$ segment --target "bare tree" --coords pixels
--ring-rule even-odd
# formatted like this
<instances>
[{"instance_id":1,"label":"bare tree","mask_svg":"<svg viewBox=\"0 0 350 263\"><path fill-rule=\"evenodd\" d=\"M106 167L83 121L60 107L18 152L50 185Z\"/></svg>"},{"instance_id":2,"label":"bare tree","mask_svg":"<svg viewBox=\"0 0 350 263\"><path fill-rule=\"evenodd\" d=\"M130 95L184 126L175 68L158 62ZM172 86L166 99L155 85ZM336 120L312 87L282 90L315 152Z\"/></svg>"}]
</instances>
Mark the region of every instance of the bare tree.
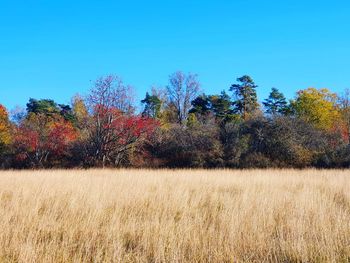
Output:
<instances>
[{"instance_id":1,"label":"bare tree","mask_svg":"<svg viewBox=\"0 0 350 263\"><path fill-rule=\"evenodd\" d=\"M187 75L180 71L179 71L172 74L169 78L169 85L167 86L167 90L169 101L174 106L176 110L177 118L178 123L183 124L186 120L188 116L188 112L191 107L191 101L197 97L199 93L200 85L197 79L197 75L189 73Z\"/></svg>"},{"instance_id":2,"label":"bare tree","mask_svg":"<svg viewBox=\"0 0 350 263\"><path fill-rule=\"evenodd\" d=\"M95 81L94 85L87 99L90 109L94 110L94 107L97 105L101 106L106 109L110 109L112 108L117 109L124 113L131 113L134 111L133 102L133 88L129 85L125 85L122 80L118 76L114 75L109 75L105 77L101 77Z\"/></svg>"}]
</instances>

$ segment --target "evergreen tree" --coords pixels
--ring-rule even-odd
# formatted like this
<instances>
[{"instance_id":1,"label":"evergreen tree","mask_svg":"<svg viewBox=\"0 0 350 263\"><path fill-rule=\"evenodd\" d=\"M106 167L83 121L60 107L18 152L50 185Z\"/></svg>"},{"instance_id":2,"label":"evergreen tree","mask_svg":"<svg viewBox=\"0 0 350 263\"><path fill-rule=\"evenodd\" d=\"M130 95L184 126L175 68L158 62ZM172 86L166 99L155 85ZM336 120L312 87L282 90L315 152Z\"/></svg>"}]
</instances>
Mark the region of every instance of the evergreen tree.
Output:
<instances>
[{"instance_id":1,"label":"evergreen tree","mask_svg":"<svg viewBox=\"0 0 350 263\"><path fill-rule=\"evenodd\" d=\"M280 114L286 114L288 110L288 104L284 95L276 88L272 88L268 98L263 102L263 104L265 108L266 113L273 115Z\"/></svg>"},{"instance_id":2,"label":"evergreen tree","mask_svg":"<svg viewBox=\"0 0 350 263\"><path fill-rule=\"evenodd\" d=\"M188 113L193 113L199 116L207 117L210 113L220 122L226 122L233 119L236 115L233 110L232 103L230 96L223 90L220 95L210 95L208 96L204 94L201 95L191 102L192 108Z\"/></svg>"},{"instance_id":3,"label":"evergreen tree","mask_svg":"<svg viewBox=\"0 0 350 263\"><path fill-rule=\"evenodd\" d=\"M26 106L27 106L27 110L28 116L31 114L44 114L45 116L52 117L60 115L65 118L64 119L73 123L75 121L71 107L69 105L61 104L57 104L54 100L48 99L42 99L38 100L31 98L30 99Z\"/></svg>"},{"instance_id":4,"label":"evergreen tree","mask_svg":"<svg viewBox=\"0 0 350 263\"><path fill-rule=\"evenodd\" d=\"M56 102L50 99L44 99L38 100L31 98L30 97L29 101L26 106L27 106L27 113L42 114L46 114L44 115L51 116L56 114L60 114L60 110Z\"/></svg>"},{"instance_id":5,"label":"evergreen tree","mask_svg":"<svg viewBox=\"0 0 350 263\"><path fill-rule=\"evenodd\" d=\"M217 118L224 121L225 122L232 120L235 116L231 99L229 95L224 91L222 91L220 95L213 95L209 97L211 105L212 110L216 117Z\"/></svg>"},{"instance_id":6,"label":"evergreen tree","mask_svg":"<svg viewBox=\"0 0 350 263\"><path fill-rule=\"evenodd\" d=\"M58 105L60 109L60 115L66 120L72 123L74 123L76 120L72 109L71 106L63 104L58 104Z\"/></svg>"},{"instance_id":7,"label":"evergreen tree","mask_svg":"<svg viewBox=\"0 0 350 263\"><path fill-rule=\"evenodd\" d=\"M237 83L238 81L240 83L231 85L230 90L233 91L236 100L233 102L235 113L240 114L245 120L258 109L259 105L257 101L257 96L256 92L257 84L256 86L253 80L250 76L245 75L237 79Z\"/></svg>"},{"instance_id":8,"label":"evergreen tree","mask_svg":"<svg viewBox=\"0 0 350 263\"><path fill-rule=\"evenodd\" d=\"M192 108L189 112L190 113L192 113L202 115L204 116L210 112L211 110L210 100L208 96L204 94L202 94L196 98L191 102Z\"/></svg>"},{"instance_id":9,"label":"evergreen tree","mask_svg":"<svg viewBox=\"0 0 350 263\"><path fill-rule=\"evenodd\" d=\"M153 118L157 118L159 117L161 108L162 102L156 95L151 95L147 92L145 97L146 98L142 100L141 103L144 104L144 109L142 113L143 116L145 116Z\"/></svg>"}]
</instances>

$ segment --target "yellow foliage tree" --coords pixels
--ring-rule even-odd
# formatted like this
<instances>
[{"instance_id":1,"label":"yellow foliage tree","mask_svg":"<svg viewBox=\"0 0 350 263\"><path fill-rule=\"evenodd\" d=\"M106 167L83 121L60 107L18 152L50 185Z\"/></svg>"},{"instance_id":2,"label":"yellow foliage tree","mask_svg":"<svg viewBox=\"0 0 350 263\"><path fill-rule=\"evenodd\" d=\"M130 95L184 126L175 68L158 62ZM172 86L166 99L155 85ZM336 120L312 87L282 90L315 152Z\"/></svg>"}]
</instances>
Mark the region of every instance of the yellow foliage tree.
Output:
<instances>
[{"instance_id":1,"label":"yellow foliage tree","mask_svg":"<svg viewBox=\"0 0 350 263\"><path fill-rule=\"evenodd\" d=\"M72 106L72 110L75 120L75 125L81 130L83 130L88 120L89 116L88 110L84 100L80 95L75 95L72 99L72 103L71 101Z\"/></svg>"},{"instance_id":2,"label":"yellow foliage tree","mask_svg":"<svg viewBox=\"0 0 350 263\"><path fill-rule=\"evenodd\" d=\"M338 98L336 94L331 92L327 89L308 88L308 89L298 91L296 99L291 103L292 107L297 115L299 117L321 129L328 130L332 129L338 124L342 121L340 110L337 104Z\"/></svg>"},{"instance_id":3,"label":"yellow foliage tree","mask_svg":"<svg viewBox=\"0 0 350 263\"><path fill-rule=\"evenodd\" d=\"M11 127L9 119L7 110L6 109L3 105L0 104L0 144L3 145L9 145L11 142Z\"/></svg>"}]
</instances>

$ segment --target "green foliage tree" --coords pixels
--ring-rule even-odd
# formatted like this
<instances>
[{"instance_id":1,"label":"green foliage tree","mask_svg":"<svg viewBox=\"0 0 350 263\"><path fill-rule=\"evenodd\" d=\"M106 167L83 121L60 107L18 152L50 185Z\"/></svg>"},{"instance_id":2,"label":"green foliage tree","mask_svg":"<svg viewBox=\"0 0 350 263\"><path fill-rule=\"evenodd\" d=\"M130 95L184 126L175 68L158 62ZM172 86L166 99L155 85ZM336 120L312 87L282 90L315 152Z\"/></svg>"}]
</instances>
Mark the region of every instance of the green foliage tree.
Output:
<instances>
[{"instance_id":1,"label":"green foliage tree","mask_svg":"<svg viewBox=\"0 0 350 263\"><path fill-rule=\"evenodd\" d=\"M257 96L256 89L258 87L250 76L245 75L237 79L238 84L232 84L230 88L234 95L235 99L234 103L234 107L235 113L240 114L244 120L248 119L259 107L257 100Z\"/></svg>"},{"instance_id":2,"label":"green foliage tree","mask_svg":"<svg viewBox=\"0 0 350 263\"><path fill-rule=\"evenodd\" d=\"M31 98L30 97L29 101L26 106L27 106L27 112L28 114L32 113L37 114L44 114L49 116L51 115L60 114L60 110L57 104L57 103L50 99L44 99L38 100Z\"/></svg>"},{"instance_id":3,"label":"green foliage tree","mask_svg":"<svg viewBox=\"0 0 350 263\"><path fill-rule=\"evenodd\" d=\"M225 123L232 120L237 116L234 112L231 99L229 95L223 90L220 95L208 95L203 94L199 96L194 100L192 102L192 108L189 113L195 113L197 116L200 115L204 118L208 118L208 115L211 114L221 123Z\"/></svg>"},{"instance_id":4,"label":"green foliage tree","mask_svg":"<svg viewBox=\"0 0 350 263\"><path fill-rule=\"evenodd\" d=\"M268 98L263 102L263 104L266 110L266 113L269 114L273 115L273 116L277 114L286 114L288 111L288 104L284 95L276 88L272 88Z\"/></svg>"},{"instance_id":5,"label":"green foliage tree","mask_svg":"<svg viewBox=\"0 0 350 263\"><path fill-rule=\"evenodd\" d=\"M71 106L63 104L58 104L60 111L60 115L66 120L72 123L74 123L76 120L72 110Z\"/></svg>"},{"instance_id":6,"label":"green foliage tree","mask_svg":"<svg viewBox=\"0 0 350 263\"><path fill-rule=\"evenodd\" d=\"M74 115L73 115L71 107L69 105L61 104L57 104L54 100L48 99L44 99L38 100L31 98L30 97L29 101L26 106L27 106L27 111L28 115L33 114L43 114L50 117L54 117L55 115L59 115L63 117L66 121L74 122Z\"/></svg>"},{"instance_id":7,"label":"green foliage tree","mask_svg":"<svg viewBox=\"0 0 350 263\"><path fill-rule=\"evenodd\" d=\"M199 115L205 116L211 112L211 104L210 99L206 94L202 94L197 97L191 102L192 108L189 112L189 113L193 113Z\"/></svg>"},{"instance_id":8,"label":"green foliage tree","mask_svg":"<svg viewBox=\"0 0 350 263\"><path fill-rule=\"evenodd\" d=\"M143 116L153 118L159 118L160 116L161 111L162 103L161 99L158 96L154 95L150 95L147 91L145 98L140 102L144 105L144 109L142 113Z\"/></svg>"},{"instance_id":9,"label":"green foliage tree","mask_svg":"<svg viewBox=\"0 0 350 263\"><path fill-rule=\"evenodd\" d=\"M225 123L234 119L237 115L234 113L233 104L229 95L224 91L222 91L220 95L215 95L209 96L210 104L211 104L211 108L217 119L221 120L219 121Z\"/></svg>"}]
</instances>

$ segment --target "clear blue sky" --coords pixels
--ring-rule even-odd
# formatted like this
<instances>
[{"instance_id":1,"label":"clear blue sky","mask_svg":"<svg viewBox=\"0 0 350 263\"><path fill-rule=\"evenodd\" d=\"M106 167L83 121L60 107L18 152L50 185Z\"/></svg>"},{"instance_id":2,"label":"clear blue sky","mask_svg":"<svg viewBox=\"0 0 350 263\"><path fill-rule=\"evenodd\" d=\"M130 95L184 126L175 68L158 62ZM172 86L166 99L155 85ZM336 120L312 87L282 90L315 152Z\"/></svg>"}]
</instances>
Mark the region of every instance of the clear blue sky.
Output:
<instances>
[{"instance_id":1,"label":"clear blue sky","mask_svg":"<svg viewBox=\"0 0 350 263\"><path fill-rule=\"evenodd\" d=\"M250 74L259 86L258 91L261 100L266 97L271 87L277 87L289 98L293 96L297 90L313 86L318 88L327 87L336 92L340 92L350 86L350 1L332 1L296 0L292 1L232 0L211 0L193 1L189 0L129 1L106 0L96 1L53 0L31 1L0 0L0 102L11 109L16 105L24 106L30 97L39 98L51 98L61 103L68 103L75 93L85 94L91 86L91 81L99 76L111 73L119 74L125 82L134 86L139 100L152 85L166 85L169 74L177 70L198 73L203 89L206 93L217 93L229 87L242 74Z\"/></svg>"}]
</instances>

